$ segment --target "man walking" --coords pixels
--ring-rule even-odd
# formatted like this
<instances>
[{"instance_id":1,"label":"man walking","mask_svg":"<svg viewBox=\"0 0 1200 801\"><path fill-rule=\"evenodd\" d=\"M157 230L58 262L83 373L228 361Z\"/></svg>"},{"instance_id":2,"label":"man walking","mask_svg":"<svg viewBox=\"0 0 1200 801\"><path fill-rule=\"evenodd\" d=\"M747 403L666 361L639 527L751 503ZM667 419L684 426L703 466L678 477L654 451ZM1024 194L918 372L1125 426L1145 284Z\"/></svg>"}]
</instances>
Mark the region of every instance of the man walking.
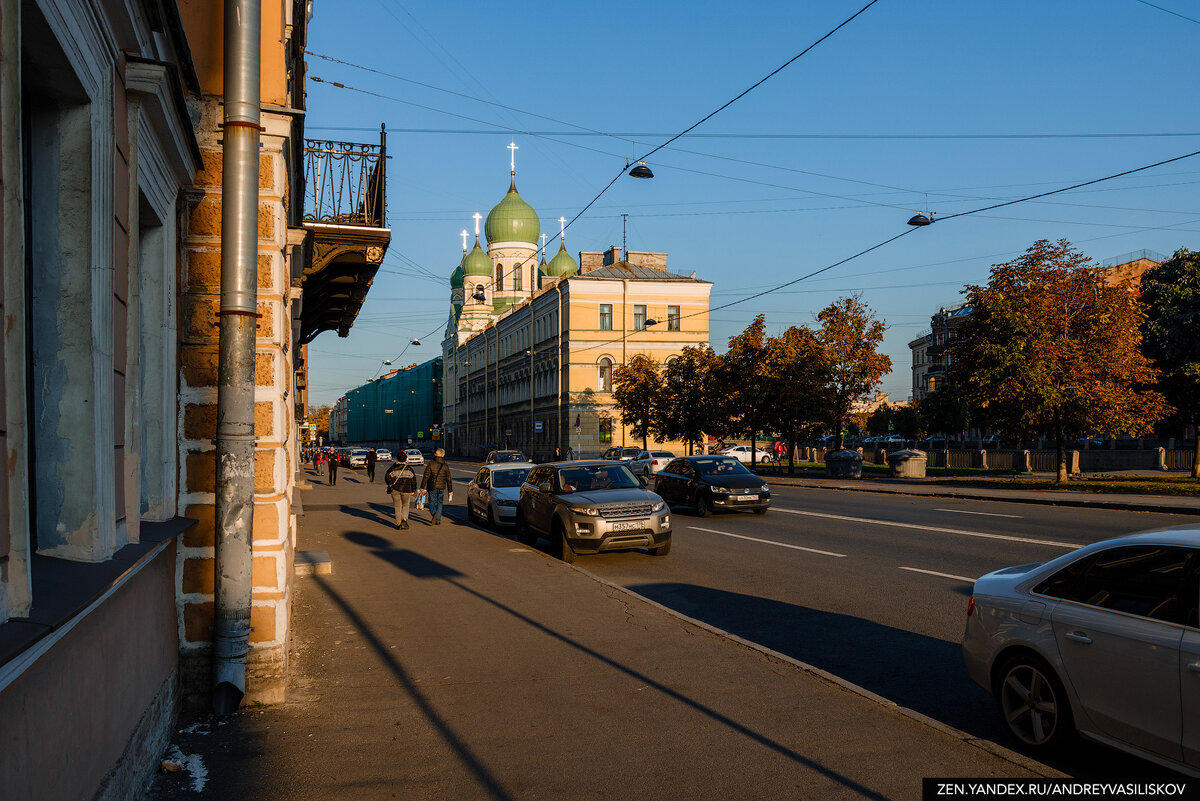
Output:
<instances>
[{"instance_id":1,"label":"man walking","mask_svg":"<svg viewBox=\"0 0 1200 801\"><path fill-rule=\"evenodd\" d=\"M366 471L370 484L374 481L376 465L378 457L376 449L372 447L368 451L366 458Z\"/></svg>"},{"instance_id":2,"label":"man walking","mask_svg":"<svg viewBox=\"0 0 1200 801\"><path fill-rule=\"evenodd\" d=\"M328 483L331 486L336 485L338 468L340 461L340 455L336 450L332 450L329 454L328 459L328 474L329 478Z\"/></svg>"},{"instance_id":3,"label":"man walking","mask_svg":"<svg viewBox=\"0 0 1200 801\"><path fill-rule=\"evenodd\" d=\"M444 501L447 489L452 489L452 480L449 468L444 459L445 452L441 447L435 451L434 458L426 465L421 482L421 488L427 492L429 509L432 520L432 525L440 525Z\"/></svg>"},{"instance_id":4,"label":"man walking","mask_svg":"<svg viewBox=\"0 0 1200 801\"><path fill-rule=\"evenodd\" d=\"M408 518L411 499L416 490L416 477L414 471L404 462L396 462L385 472L385 484L393 502L397 527L402 530L409 528Z\"/></svg>"}]
</instances>

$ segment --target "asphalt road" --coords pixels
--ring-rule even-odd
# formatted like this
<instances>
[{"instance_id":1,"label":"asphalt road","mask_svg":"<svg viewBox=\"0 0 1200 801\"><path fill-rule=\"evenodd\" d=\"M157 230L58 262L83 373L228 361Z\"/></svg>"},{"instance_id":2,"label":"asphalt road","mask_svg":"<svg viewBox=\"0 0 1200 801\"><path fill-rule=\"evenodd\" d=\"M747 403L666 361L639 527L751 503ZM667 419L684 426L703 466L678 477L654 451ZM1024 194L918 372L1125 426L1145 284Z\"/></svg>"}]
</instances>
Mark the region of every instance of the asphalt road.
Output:
<instances>
[{"instance_id":1,"label":"asphalt road","mask_svg":"<svg viewBox=\"0 0 1200 801\"><path fill-rule=\"evenodd\" d=\"M1194 517L787 487L773 488L773 507L765 516L737 513L700 518L678 509L673 516L673 552L663 559L639 550L580 557L577 566L687 615L810 664L970 734L1014 747L999 721L990 697L968 679L962 665L960 642L973 579L1001 567L1051 559L1081 545L1137 530L1195 522ZM1081 744L1047 763L1077 777L1112 777L1163 775L1161 768L1096 745ZM454 475L461 482L456 507L465 500L465 484L474 471L455 466Z\"/></svg>"}]
</instances>

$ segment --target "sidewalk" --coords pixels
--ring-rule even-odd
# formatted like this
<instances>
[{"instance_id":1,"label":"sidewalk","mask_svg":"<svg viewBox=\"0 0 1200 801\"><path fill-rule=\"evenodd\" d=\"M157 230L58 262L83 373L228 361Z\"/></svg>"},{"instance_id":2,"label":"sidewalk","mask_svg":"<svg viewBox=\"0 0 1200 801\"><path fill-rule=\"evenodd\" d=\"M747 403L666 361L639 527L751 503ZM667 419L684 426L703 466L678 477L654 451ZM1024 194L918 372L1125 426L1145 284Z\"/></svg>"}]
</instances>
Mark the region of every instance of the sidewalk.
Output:
<instances>
[{"instance_id":1,"label":"sidewalk","mask_svg":"<svg viewBox=\"0 0 1200 801\"><path fill-rule=\"evenodd\" d=\"M431 527L424 512L409 531L394 530L390 503L380 484L366 485L363 471L344 470L332 489L318 476L304 495L298 548L329 552L333 573L296 578L288 703L243 711L225 722L208 717L183 722L174 742L185 770L157 777L149 799L644 799L919 799L923 777L1021 777L1058 774L989 743L976 742L810 670L692 622L514 541L462 523L464 483L458 482L456 505L440 527Z\"/></svg>"},{"instance_id":2,"label":"sidewalk","mask_svg":"<svg viewBox=\"0 0 1200 801\"><path fill-rule=\"evenodd\" d=\"M1194 515L1200 515L1200 497L1070 491L1022 489L1006 485L1007 479L994 479L997 487L961 487L945 484L936 479L900 479L878 478L849 479L812 476L783 476L765 475L763 480L772 485L953 498L968 500L982 500L1067 506ZM1054 476L1045 474L1050 481Z\"/></svg>"}]
</instances>

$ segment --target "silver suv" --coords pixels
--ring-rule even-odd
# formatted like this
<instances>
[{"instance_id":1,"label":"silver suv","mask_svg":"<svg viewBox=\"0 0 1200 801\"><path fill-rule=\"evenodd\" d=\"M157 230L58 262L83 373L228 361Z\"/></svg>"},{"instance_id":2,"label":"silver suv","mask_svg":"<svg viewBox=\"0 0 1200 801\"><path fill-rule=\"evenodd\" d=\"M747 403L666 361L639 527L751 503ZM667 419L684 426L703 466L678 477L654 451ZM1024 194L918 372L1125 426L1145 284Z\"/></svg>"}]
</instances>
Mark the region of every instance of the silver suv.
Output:
<instances>
[{"instance_id":1,"label":"silver suv","mask_svg":"<svg viewBox=\"0 0 1200 801\"><path fill-rule=\"evenodd\" d=\"M625 464L597 460L540 465L531 471L522 486L516 514L517 536L522 543L533 546L540 535L549 538L563 561L573 564L576 555L628 548L647 547L652 555L663 556L671 550L671 522L669 509L658 495L645 489Z\"/></svg>"}]
</instances>

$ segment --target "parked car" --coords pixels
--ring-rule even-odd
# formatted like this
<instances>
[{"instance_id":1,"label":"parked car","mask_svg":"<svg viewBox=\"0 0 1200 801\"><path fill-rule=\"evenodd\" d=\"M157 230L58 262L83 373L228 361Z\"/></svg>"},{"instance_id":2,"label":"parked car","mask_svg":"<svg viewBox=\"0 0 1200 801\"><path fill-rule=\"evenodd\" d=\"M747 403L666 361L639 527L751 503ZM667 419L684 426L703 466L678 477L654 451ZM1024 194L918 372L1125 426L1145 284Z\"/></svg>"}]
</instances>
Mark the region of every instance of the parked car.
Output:
<instances>
[{"instance_id":1,"label":"parked car","mask_svg":"<svg viewBox=\"0 0 1200 801\"><path fill-rule=\"evenodd\" d=\"M521 488L517 511L518 540L532 546L540 536L548 537L564 562L574 562L576 555L645 546L656 557L668 554L671 548L671 519L669 509L659 496L645 489L626 465L601 460L541 464L530 472Z\"/></svg>"},{"instance_id":2,"label":"parked car","mask_svg":"<svg viewBox=\"0 0 1200 801\"><path fill-rule=\"evenodd\" d=\"M731 511L750 510L763 515L770 506L770 488L761 478L751 473L734 457L722 455L684 457L673 461L655 476L655 490L669 505L686 507L701 518L715 511Z\"/></svg>"},{"instance_id":3,"label":"parked car","mask_svg":"<svg viewBox=\"0 0 1200 801\"><path fill-rule=\"evenodd\" d=\"M969 602L962 651L969 676L994 696L1001 717L1012 736L1034 750L1050 750L1077 734L1188 774L1200 777L1200 527L1180 527L1137 534L1094 543L1048 562L1007 568L978 578Z\"/></svg>"},{"instance_id":4,"label":"parked car","mask_svg":"<svg viewBox=\"0 0 1200 801\"><path fill-rule=\"evenodd\" d=\"M486 456L485 463L487 464L527 462L526 458L522 452L514 450L493 450Z\"/></svg>"},{"instance_id":5,"label":"parked car","mask_svg":"<svg viewBox=\"0 0 1200 801\"><path fill-rule=\"evenodd\" d=\"M483 466L467 487L467 512L469 520L484 521L491 529L501 525L511 525L515 523L517 506L521 487L534 464L526 462L506 462Z\"/></svg>"},{"instance_id":6,"label":"parked car","mask_svg":"<svg viewBox=\"0 0 1200 801\"><path fill-rule=\"evenodd\" d=\"M348 452L347 463L350 468L365 467L366 465L368 449L353 449Z\"/></svg>"},{"instance_id":7,"label":"parked car","mask_svg":"<svg viewBox=\"0 0 1200 801\"><path fill-rule=\"evenodd\" d=\"M623 461L630 461L634 459L644 451L640 448L628 447L611 447L605 451L601 457L602 460Z\"/></svg>"},{"instance_id":8,"label":"parked car","mask_svg":"<svg viewBox=\"0 0 1200 801\"><path fill-rule=\"evenodd\" d=\"M434 455L436 450L436 446L431 444L422 444L418 449L424 458L432 458Z\"/></svg>"},{"instance_id":9,"label":"parked car","mask_svg":"<svg viewBox=\"0 0 1200 801\"><path fill-rule=\"evenodd\" d=\"M393 461L393 455L389 449L379 448L376 452L378 461Z\"/></svg>"},{"instance_id":10,"label":"parked car","mask_svg":"<svg viewBox=\"0 0 1200 801\"><path fill-rule=\"evenodd\" d=\"M411 465L422 465L425 463L425 459L421 451L415 448L407 448L403 452L405 463Z\"/></svg>"},{"instance_id":11,"label":"parked car","mask_svg":"<svg viewBox=\"0 0 1200 801\"><path fill-rule=\"evenodd\" d=\"M752 451L756 454L756 462L769 462L773 460L774 454L768 451L757 448L752 449L750 446L740 445L742 446L733 446L722 451L721 455L730 456L745 464L750 463Z\"/></svg>"},{"instance_id":12,"label":"parked car","mask_svg":"<svg viewBox=\"0 0 1200 801\"><path fill-rule=\"evenodd\" d=\"M649 476L658 472L676 457L673 453L665 451L641 451L637 457L628 463L630 468L636 475Z\"/></svg>"}]
</instances>

